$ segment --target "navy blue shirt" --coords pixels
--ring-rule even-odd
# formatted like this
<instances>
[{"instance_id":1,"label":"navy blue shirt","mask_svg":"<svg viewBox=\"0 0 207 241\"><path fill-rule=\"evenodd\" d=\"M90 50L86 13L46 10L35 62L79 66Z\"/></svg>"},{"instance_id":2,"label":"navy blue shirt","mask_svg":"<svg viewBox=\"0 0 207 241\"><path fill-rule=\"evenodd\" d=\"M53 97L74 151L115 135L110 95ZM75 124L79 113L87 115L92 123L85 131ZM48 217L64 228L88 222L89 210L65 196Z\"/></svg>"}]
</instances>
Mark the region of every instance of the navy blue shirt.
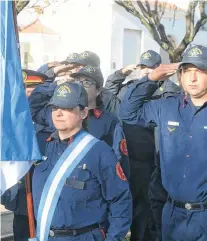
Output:
<instances>
[{"instance_id":1,"label":"navy blue shirt","mask_svg":"<svg viewBox=\"0 0 207 241\"><path fill-rule=\"evenodd\" d=\"M120 115L121 119L128 123L147 125L152 122L156 123L159 128L160 160L162 175L162 180L164 188L166 189L170 196L176 200L187 202L199 202L207 199L207 157L206 153L207 145L207 109L205 104L198 109L195 108L188 96L186 99L183 93L156 100L149 101L149 97L157 90L158 86L156 82L148 80L147 76L138 83L132 85L124 98L120 110Z\"/></svg>"},{"instance_id":2,"label":"navy blue shirt","mask_svg":"<svg viewBox=\"0 0 207 241\"><path fill-rule=\"evenodd\" d=\"M53 218L51 226L54 228L79 228L88 226L96 223L103 224L108 218L108 207L110 212L109 221L110 225L108 230L106 240L123 240L130 227L132 212L132 205L131 196L127 180L122 171L115 155L112 149L108 145L101 141L98 141L92 148L74 170L71 175L67 178L59 199ZM35 216L37 215L37 211L44 185L51 171L59 158L73 139L60 141L60 139L56 131L47 142L45 156L47 156L47 160L42 162L35 167L32 184ZM80 187L78 183L84 183L84 186ZM73 140L77 137L74 135Z\"/></svg>"}]
</instances>

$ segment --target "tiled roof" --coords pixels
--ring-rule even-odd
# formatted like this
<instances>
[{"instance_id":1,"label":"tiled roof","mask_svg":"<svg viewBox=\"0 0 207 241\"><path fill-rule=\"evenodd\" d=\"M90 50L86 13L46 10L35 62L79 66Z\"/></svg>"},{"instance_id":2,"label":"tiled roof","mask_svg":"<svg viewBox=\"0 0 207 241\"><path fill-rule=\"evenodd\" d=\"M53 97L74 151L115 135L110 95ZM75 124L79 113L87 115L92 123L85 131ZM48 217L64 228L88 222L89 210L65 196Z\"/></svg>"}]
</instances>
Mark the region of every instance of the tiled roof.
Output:
<instances>
[{"instance_id":1,"label":"tiled roof","mask_svg":"<svg viewBox=\"0 0 207 241\"><path fill-rule=\"evenodd\" d=\"M22 33L35 33L50 34L57 34L54 31L47 27L43 25L39 19L36 19L35 21L23 28L24 29L19 28L19 32Z\"/></svg>"}]
</instances>

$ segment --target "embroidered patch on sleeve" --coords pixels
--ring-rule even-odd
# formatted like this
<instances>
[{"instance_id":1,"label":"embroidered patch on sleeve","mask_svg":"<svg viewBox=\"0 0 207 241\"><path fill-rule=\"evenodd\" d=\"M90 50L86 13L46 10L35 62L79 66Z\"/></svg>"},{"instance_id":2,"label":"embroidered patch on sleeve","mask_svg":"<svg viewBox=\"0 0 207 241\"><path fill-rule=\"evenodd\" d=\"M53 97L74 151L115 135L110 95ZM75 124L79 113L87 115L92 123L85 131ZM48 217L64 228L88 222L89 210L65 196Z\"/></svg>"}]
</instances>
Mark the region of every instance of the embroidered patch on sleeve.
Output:
<instances>
[{"instance_id":1,"label":"embroidered patch on sleeve","mask_svg":"<svg viewBox=\"0 0 207 241\"><path fill-rule=\"evenodd\" d=\"M120 143L120 149L122 153L126 156L128 155L128 153L126 139L122 139Z\"/></svg>"},{"instance_id":2,"label":"embroidered patch on sleeve","mask_svg":"<svg viewBox=\"0 0 207 241\"><path fill-rule=\"evenodd\" d=\"M121 180L126 181L127 179L121 166L121 165L119 161L116 165L116 172L118 176L119 176Z\"/></svg>"}]
</instances>

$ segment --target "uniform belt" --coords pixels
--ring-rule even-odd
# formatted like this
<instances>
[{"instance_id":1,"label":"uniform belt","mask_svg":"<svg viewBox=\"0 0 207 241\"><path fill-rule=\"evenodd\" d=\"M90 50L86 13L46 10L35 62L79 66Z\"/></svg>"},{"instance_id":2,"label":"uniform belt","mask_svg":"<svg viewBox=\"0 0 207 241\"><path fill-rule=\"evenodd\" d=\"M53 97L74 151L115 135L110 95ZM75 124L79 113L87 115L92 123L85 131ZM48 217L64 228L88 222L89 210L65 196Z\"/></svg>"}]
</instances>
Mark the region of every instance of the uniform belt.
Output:
<instances>
[{"instance_id":1,"label":"uniform belt","mask_svg":"<svg viewBox=\"0 0 207 241\"><path fill-rule=\"evenodd\" d=\"M202 202L198 203L187 203L186 201L186 203L174 200L170 197L168 197L168 201L171 203L173 203L173 205L177 207L186 209L187 210L202 210L207 209L207 202L203 203Z\"/></svg>"},{"instance_id":2,"label":"uniform belt","mask_svg":"<svg viewBox=\"0 0 207 241\"><path fill-rule=\"evenodd\" d=\"M94 224L83 228L75 229L66 229L68 228L60 229L50 229L49 235L51 236L49 237L60 236L76 236L93 230L94 229L99 228L102 226L99 224Z\"/></svg>"}]
</instances>

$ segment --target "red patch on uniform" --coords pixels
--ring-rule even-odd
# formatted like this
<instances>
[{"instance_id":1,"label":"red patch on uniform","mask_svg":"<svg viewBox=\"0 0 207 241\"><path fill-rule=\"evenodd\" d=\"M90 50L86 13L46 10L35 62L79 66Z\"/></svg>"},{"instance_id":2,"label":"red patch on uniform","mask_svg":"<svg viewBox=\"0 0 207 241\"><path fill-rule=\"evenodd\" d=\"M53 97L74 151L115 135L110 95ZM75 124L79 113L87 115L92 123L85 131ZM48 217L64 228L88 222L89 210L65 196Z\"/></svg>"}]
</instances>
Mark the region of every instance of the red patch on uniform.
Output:
<instances>
[{"instance_id":1,"label":"red patch on uniform","mask_svg":"<svg viewBox=\"0 0 207 241\"><path fill-rule=\"evenodd\" d=\"M121 178L119 179L126 181L127 179L125 175L121 166L120 162L119 161L116 165L116 171L117 175Z\"/></svg>"},{"instance_id":2,"label":"red patch on uniform","mask_svg":"<svg viewBox=\"0 0 207 241\"><path fill-rule=\"evenodd\" d=\"M122 139L120 143L120 149L122 153L126 156L128 155L128 153L126 139Z\"/></svg>"},{"instance_id":3,"label":"red patch on uniform","mask_svg":"<svg viewBox=\"0 0 207 241\"><path fill-rule=\"evenodd\" d=\"M97 109L94 109L94 114L96 118L100 118L101 114L102 116L102 111Z\"/></svg>"}]
</instances>

